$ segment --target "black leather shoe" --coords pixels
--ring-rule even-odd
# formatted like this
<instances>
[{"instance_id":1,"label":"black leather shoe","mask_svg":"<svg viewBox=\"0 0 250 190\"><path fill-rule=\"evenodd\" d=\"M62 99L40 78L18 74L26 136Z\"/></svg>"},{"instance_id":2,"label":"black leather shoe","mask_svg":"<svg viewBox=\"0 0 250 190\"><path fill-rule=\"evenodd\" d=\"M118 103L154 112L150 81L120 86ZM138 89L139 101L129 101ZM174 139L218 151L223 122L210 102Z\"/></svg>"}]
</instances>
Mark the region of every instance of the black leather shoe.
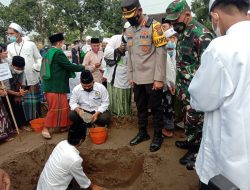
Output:
<instances>
[{"instance_id":1,"label":"black leather shoe","mask_svg":"<svg viewBox=\"0 0 250 190\"><path fill-rule=\"evenodd\" d=\"M181 163L179 164L185 165L190 162L194 160L195 160L195 155L196 153L188 151L182 158L180 158L179 162Z\"/></svg>"},{"instance_id":2,"label":"black leather shoe","mask_svg":"<svg viewBox=\"0 0 250 190\"><path fill-rule=\"evenodd\" d=\"M154 137L151 144L150 145L150 152L154 152L160 149L161 147L162 142L163 144L163 137Z\"/></svg>"},{"instance_id":3,"label":"black leather shoe","mask_svg":"<svg viewBox=\"0 0 250 190\"><path fill-rule=\"evenodd\" d=\"M130 141L130 145L133 146L138 144L142 142L150 139L150 137L146 132L144 133L139 132L136 136L137 137L135 137Z\"/></svg>"},{"instance_id":4,"label":"black leather shoe","mask_svg":"<svg viewBox=\"0 0 250 190\"><path fill-rule=\"evenodd\" d=\"M185 141L176 141L175 144L178 148L184 149L188 149L190 145L190 141L189 143L186 139Z\"/></svg>"}]
</instances>

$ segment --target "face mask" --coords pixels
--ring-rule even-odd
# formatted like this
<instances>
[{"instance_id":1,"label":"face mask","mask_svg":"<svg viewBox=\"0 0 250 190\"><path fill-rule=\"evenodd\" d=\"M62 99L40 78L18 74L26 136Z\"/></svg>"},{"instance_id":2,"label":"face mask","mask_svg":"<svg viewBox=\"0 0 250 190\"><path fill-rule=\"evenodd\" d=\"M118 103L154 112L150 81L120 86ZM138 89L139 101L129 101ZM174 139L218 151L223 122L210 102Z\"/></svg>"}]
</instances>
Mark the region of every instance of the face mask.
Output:
<instances>
[{"instance_id":1,"label":"face mask","mask_svg":"<svg viewBox=\"0 0 250 190\"><path fill-rule=\"evenodd\" d=\"M139 26L139 20L140 16L138 15L135 17L134 17L127 19L131 26L137 26L135 27Z\"/></svg>"},{"instance_id":2,"label":"face mask","mask_svg":"<svg viewBox=\"0 0 250 190\"><path fill-rule=\"evenodd\" d=\"M219 21L217 24L215 29L214 27L213 20L212 22L212 26L213 30L217 37L218 37L222 36L219 25Z\"/></svg>"},{"instance_id":3,"label":"face mask","mask_svg":"<svg viewBox=\"0 0 250 190\"><path fill-rule=\"evenodd\" d=\"M176 49L176 44L173 42L169 42L166 46L166 48L172 49L174 50L169 50L167 51L170 57L172 57L174 53L175 47Z\"/></svg>"},{"instance_id":4,"label":"face mask","mask_svg":"<svg viewBox=\"0 0 250 190\"><path fill-rule=\"evenodd\" d=\"M22 70L19 70L13 69L16 74L21 74L25 71Z\"/></svg>"},{"instance_id":5,"label":"face mask","mask_svg":"<svg viewBox=\"0 0 250 190\"><path fill-rule=\"evenodd\" d=\"M186 24L183 22L176 22L178 23L174 23L173 26L174 30L178 33L180 34L183 33L186 27Z\"/></svg>"},{"instance_id":6,"label":"face mask","mask_svg":"<svg viewBox=\"0 0 250 190\"><path fill-rule=\"evenodd\" d=\"M168 44L166 46L167 48L174 49L176 48L176 44L173 42L168 42Z\"/></svg>"},{"instance_id":7,"label":"face mask","mask_svg":"<svg viewBox=\"0 0 250 190\"><path fill-rule=\"evenodd\" d=\"M17 41L17 37L15 36L8 36L7 39L7 41L13 43L11 42L16 42Z\"/></svg>"},{"instance_id":8,"label":"face mask","mask_svg":"<svg viewBox=\"0 0 250 190\"><path fill-rule=\"evenodd\" d=\"M85 90L83 91L90 92L93 90L93 87L88 89L82 88Z\"/></svg>"}]
</instances>

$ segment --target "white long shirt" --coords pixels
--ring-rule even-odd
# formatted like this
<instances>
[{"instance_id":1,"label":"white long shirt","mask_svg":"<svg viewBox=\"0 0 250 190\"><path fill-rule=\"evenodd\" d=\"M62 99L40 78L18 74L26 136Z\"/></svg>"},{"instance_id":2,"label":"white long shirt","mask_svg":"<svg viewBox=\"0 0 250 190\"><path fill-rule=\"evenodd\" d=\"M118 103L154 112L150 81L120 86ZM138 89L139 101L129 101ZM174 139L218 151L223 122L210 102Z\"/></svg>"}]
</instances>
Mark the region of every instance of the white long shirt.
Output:
<instances>
[{"instance_id":1,"label":"white long shirt","mask_svg":"<svg viewBox=\"0 0 250 190\"><path fill-rule=\"evenodd\" d=\"M167 86L170 87L175 88L176 82L176 65L172 60L168 54L167 55L167 60L166 75L166 79L164 87L164 90L167 90Z\"/></svg>"},{"instance_id":2,"label":"white long shirt","mask_svg":"<svg viewBox=\"0 0 250 190\"><path fill-rule=\"evenodd\" d=\"M7 48L8 53L8 57L11 63L13 57L18 55L23 57L25 60L25 72L27 83L28 86L35 85L39 83L39 79L40 73L37 71L40 71L41 63L42 58L36 46L33 42L29 41L27 41L21 40L23 41L19 44L16 42L14 42L8 45Z\"/></svg>"},{"instance_id":3,"label":"white long shirt","mask_svg":"<svg viewBox=\"0 0 250 190\"><path fill-rule=\"evenodd\" d=\"M191 106L195 109L205 112L202 141L196 162L196 170L202 182L207 184L211 178L218 174L222 174L230 180L242 190L250 190L250 100L250 21L244 21L231 26L227 31L225 36L214 39L210 44L204 53L201 59L201 64L190 85L189 90L191 97Z\"/></svg>"},{"instance_id":4,"label":"white long shirt","mask_svg":"<svg viewBox=\"0 0 250 190\"><path fill-rule=\"evenodd\" d=\"M131 87L130 86L128 82L127 69L127 55L121 57L121 62L119 62L117 67L116 72L114 83L114 87L123 89L127 89ZM115 35L110 39L108 44L106 48L105 47L104 57L107 59L114 60L114 50L120 46L122 41L122 35ZM105 78L107 78L107 82L110 83L111 83L113 74L114 72L115 65L111 67L107 65L106 64L106 69L104 75Z\"/></svg>"},{"instance_id":5,"label":"white long shirt","mask_svg":"<svg viewBox=\"0 0 250 190\"><path fill-rule=\"evenodd\" d=\"M106 89L102 84L95 82L93 86L93 90L90 92L84 91L84 90L81 84L80 84L74 88L70 99L70 103L71 110L76 110L74 109L78 107L80 108L90 112L96 111L97 112L98 111L102 113L106 111L108 109L109 105L109 97L108 93Z\"/></svg>"},{"instance_id":6,"label":"white long shirt","mask_svg":"<svg viewBox=\"0 0 250 190\"><path fill-rule=\"evenodd\" d=\"M79 151L73 146L68 143L67 140L64 140L59 143L55 148L46 163L38 181L37 190L66 190L68 186L73 178L77 181L81 188L87 188L90 186L91 182L88 178L83 171L82 164L82 159L79 155Z\"/></svg>"}]
</instances>

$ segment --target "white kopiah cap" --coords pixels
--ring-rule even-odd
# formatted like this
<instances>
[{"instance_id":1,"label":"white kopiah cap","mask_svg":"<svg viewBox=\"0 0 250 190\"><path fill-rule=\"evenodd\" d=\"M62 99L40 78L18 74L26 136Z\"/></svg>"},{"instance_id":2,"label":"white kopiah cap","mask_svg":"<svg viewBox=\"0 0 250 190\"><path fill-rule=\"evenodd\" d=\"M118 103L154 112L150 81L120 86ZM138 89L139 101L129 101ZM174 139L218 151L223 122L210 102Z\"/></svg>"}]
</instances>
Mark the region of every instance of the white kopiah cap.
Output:
<instances>
[{"instance_id":1,"label":"white kopiah cap","mask_svg":"<svg viewBox=\"0 0 250 190\"><path fill-rule=\"evenodd\" d=\"M167 30L166 33L166 37L168 38L172 36L177 33L173 28L171 28Z\"/></svg>"},{"instance_id":2,"label":"white kopiah cap","mask_svg":"<svg viewBox=\"0 0 250 190\"><path fill-rule=\"evenodd\" d=\"M22 34L23 32L22 27L21 29L21 25L20 27L19 25L15 23L11 23L9 26L9 28L15 29L17 31Z\"/></svg>"},{"instance_id":3,"label":"white kopiah cap","mask_svg":"<svg viewBox=\"0 0 250 190\"><path fill-rule=\"evenodd\" d=\"M105 43L109 43L110 38L103 38L103 41L101 42Z\"/></svg>"},{"instance_id":4,"label":"white kopiah cap","mask_svg":"<svg viewBox=\"0 0 250 190\"><path fill-rule=\"evenodd\" d=\"M210 0L209 3L209 14L211 11L211 9L214 4L216 0Z\"/></svg>"},{"instance_id":5,"label":"white kopiah cap","mask_svg":"<svg viewBox=\"0 0 250 190\"><path fill-rule=\"evenodd\" d=\"M90 36L86 36L86 41L91 40L92 37Z\"/></svg>"}]
</instances>

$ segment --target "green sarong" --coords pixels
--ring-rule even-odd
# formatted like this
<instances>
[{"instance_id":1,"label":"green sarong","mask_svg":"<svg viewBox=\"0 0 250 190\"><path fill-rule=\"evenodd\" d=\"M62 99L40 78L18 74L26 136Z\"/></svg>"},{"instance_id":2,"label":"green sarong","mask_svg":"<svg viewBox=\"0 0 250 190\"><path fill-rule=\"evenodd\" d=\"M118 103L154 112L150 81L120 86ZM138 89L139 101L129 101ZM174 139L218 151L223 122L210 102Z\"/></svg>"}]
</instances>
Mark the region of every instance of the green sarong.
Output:
<instances>
[{"instance_id":1,"label":"green sarong","mask_svg":"<svg viewBox=\"0 0 250 190\"><path fill-rule=\"evenodd\" d=\"M131 115L132 111L131 103L132 93L131 89L123 89L114 87L109 83L107 84L107 88L109 95L109 103L110 101L109 109L111 113L118 116Z\"/></svg>"}]
</instances>

